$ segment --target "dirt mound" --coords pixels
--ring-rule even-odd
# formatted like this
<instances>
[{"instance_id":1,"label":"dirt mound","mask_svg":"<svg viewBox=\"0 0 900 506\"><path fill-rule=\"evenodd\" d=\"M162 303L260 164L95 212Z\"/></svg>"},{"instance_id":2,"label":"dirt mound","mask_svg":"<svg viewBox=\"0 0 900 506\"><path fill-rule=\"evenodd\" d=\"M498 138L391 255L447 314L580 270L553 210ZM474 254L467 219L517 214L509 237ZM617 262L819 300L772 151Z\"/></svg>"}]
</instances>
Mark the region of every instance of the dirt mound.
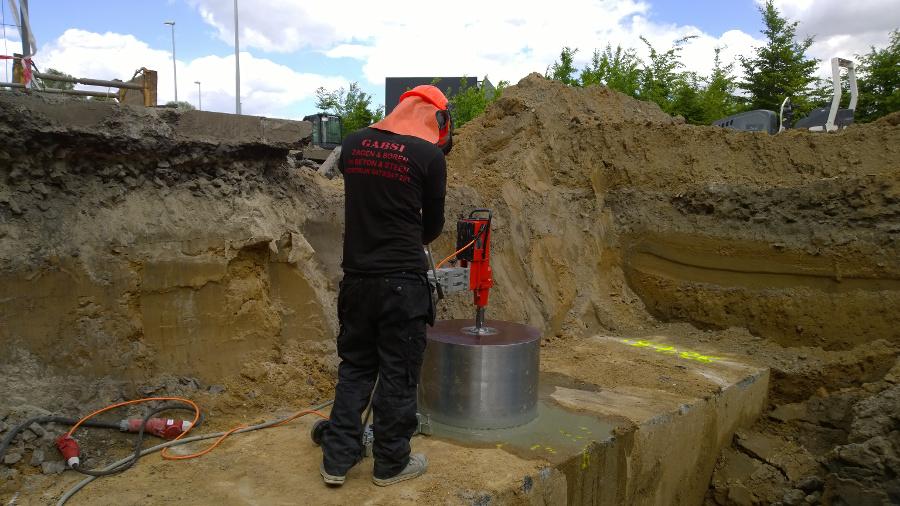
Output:
<instances>
[{"instance_id":1,"label":"dirt mound","mask_svg":"<svg viewBox=\"0 0 900 506\"><path fill-rule=\"evenodd\" d=\"M898 111L887 115L875 121L874 124L882 126L900 126L900 111Z\"/></svg>"},{"instance_id":2,"label":"dirt mound","mask_svg":"<svg viewBox=\"0 0 900 506\"><path fill-rule=\"evenodd\" d=\"M498 245L514 243L515 259L502 250L500 270L527 278L547 312L530 320L556 331L577 321L623 327L622 314L612 324L604 314L614 310L610 295L630 303L636 294L655 317L713 327L745 326L755 333L790 345L813 344L829 348L847 348L876 339L898 340L900 291L900 181L895 177L900 149L900 128L883 124L855 126L837 134L821 135L798 131L776 136L678 124L654 106L602 88L575 89L532 75L510 90L483 115L460 129L457 146L450 158L450 177L456 187L471 187L499 216ZM519 278L508 284L522 294Z\"/></svg>"}]
</instances>

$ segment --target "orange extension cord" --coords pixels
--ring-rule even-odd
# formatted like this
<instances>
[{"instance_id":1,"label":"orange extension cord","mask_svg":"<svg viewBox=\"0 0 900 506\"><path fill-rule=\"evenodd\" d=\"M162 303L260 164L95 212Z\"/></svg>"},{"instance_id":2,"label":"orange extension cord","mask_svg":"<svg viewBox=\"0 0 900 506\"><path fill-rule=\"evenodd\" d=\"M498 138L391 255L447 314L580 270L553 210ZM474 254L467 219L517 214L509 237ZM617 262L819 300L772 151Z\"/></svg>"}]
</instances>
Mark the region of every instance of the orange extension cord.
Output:
<instances>
[{"instance_id":1,"label":"orange extension cord","mask_svg":"<svg viewBox=\"0 0 900 506\"><path fill-rule=\"evenodd\" d=\"M172 441L176 441L185 437L196 424L200 417L200 409L198 405L192 401L188 399L177 397L152 397L122 402L105 407L90 414L79 420L67 433L69 437L86 421L95 416L102 413L119 407L141 403L155 401L175 401L182 402L191 406L194 410L195 414L190 427ZM169 448L164 448L161 453L162 458L169 460L186 460L202 456L210 452L218 446L228 437L235 432L247 427L246 425L239 425L229 430L208 447L200 452L188 455L172 455L167 453ZM272 425L271 427L277 427L285 424L307 414L313 414L326 419L329 417L318 411L314 410L305 410L297 413L277 424Z\"/></svg>"},{"instance_id":2,"label":"orange extension cord","mask_svg":"<svg viewBox=\"0 0 900 506\"><path fill-rule=\"evenodd\" d=\"M474 244L478 237L474 238L474 239L464 246L447 257L435 266L435 270L439 268L448 261L455 256L466 249L473 244Z\"/></svg>"}]
</instances>

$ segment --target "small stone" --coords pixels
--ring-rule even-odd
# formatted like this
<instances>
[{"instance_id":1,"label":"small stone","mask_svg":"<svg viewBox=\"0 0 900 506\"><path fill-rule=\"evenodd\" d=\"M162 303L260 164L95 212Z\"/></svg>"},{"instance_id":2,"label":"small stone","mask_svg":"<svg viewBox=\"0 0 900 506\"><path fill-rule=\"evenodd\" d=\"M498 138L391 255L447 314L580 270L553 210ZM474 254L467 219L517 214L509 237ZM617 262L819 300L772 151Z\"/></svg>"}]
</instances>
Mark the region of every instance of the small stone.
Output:
<instances>
[{"instance_id":1,"label":"small stone","mask_svg":"<svg viewBox=\"0 0 900 506\"><path fill-rule=\"evenodd\" d=\"M809 494L817 490L821 490L824 484L823 480L818 476L812 475L803 478L796 483L796 488L800 489Z\"/></svg>"},{"instance_id":2,"label":"small stone","mask_svg":"<svg viewBox=\"0 0 900 506\"><path fill-rule=\"evenodd\" d=\"M41 194L45 196L49 194L50 193L48 188L42 183L39 182L32 185L32 188Z\"/></svg>"},{"instance_id":3,"label":"small stone","mask_svg":"<svg viewBox=\"0 0 900 506\"><path fill-rule=\"evenodd\" d=\"M4 458L4 463L7 465L13 465L17 463L22 459L22 455L20 453L12 452L7 452Z\"/></svg>"},{"instance_id":4,"label":"small stone","mask_svg":"<svg viewBox=\"0 0 900 506\"><path fill-rule=\"evenodd\" d=\"M728 499L733 503L739 506L752 506L756 501L751 491L746 487L740 484L729 487L728 492Z\"/></svg>"},{"instance_id":5,"label":"small stone","mask_svg":"<svg viewBox=\"0 0 900 506\"><path fill-rule=\"evenodd\" d=\"M224 386L220 385L210 385L208 389L208 393L215 395L222 393L226 390Z\"/></svg>"},{"instance_id":6,"label":"small stone","mask_svg":"<svg viewBox=\"0 0 900 506\"><path fill-rule=\"evenodd\" d=\"M0 469L0 480L12 480L18 475L18 471L14 469L5 467Z\"/></svg>"},{"instance_id":7,"label":"small stone","mask_svg":"<svg viewBox=\"0 0 900 506\"><path fill-rule=\"evenodd\" d=\"M822 494L819 490L805 497L805 502L812 505L820 503Z\"/></svg>"},{"instance_id":8,"label":"small stone","mask_svg":"<svg viewBox=\"0 0 900 506\"><path fill-rule=\"evenodd\" d=\"M27 442L34 440L38 436L32 432L28 430L26 430L21 432L21 439Z\"/></svg>"},{"instance_id":9,"label":"small stone","mask_svg":"<svg viewBox=\"0 0 900 506\"><path fill-rule=\"evenodd\" d=\"M802 490L796 489L790 489L783 495L782 501L785 505L790 506L797 506L804 503L806 495Z\"/></svg>"},{"instance_id":10,"label":"small stone","mask_svg":"<svg viewBox=\"0 0 900 506\"><path fill-rule=\"evenodd\" d=\"M163 388L160 386L147 386L139 389L140 393L144 395L145 396L149 396L157 392Z\"/></svg>"},{"instance_id":11,"label":"small stone","mask_svg":"<svg viewBox=\"0 0 900 506\"><path fill-rule=\"evenodd\" d=\"M47 432L43 427L36 423L32 423L28 428L28 430L29 430L37 436L44 436Z\"/></svg>"},{"instance_id":12,"label":"small stone","mask_svg":"<svg viewBox=\"0 0 900 506\"><path fill-rule=\"evenodd\" d=\"M792 403L790 404L783 404L776 407L773 411L768 414L769 417L782 422L788 422L794 420L801 420L807 418L807 406L803 403Z\"/></svg>"},{"instance_id":13,"label":"small stone","mask_svg":"<svg viewBox=\"0 0 900 506\"><path fill-rule=\"evenodd\" d=\"M58 474L62 472L66 469L66 465L64 461L46 461L41 464L41 469L43 474Z\"/></svg>"},{"instance_id":14,"label":"small stone","mask_svg":"<svg viewBox=\"0 0 900 506\"><path fill-rule=\"evenodd\" d=\"M187 377L183 377L178 380L181 384L186 386L191 389L196 390L200 389L200 381L195 378Z\"/></svg>"},{"instance_id":15,"label":"small stone","mask_svg":"<svg viewBox=\"0 0 900 506\"><path fill-rule=\"evenodd\" d=\"M32 453L31 459L30 461L30 465L35 467L39 466L43 463L45 458L45 454L44 450L39 448L40 449L35 449Z\"/></svg>"}]
</instances>

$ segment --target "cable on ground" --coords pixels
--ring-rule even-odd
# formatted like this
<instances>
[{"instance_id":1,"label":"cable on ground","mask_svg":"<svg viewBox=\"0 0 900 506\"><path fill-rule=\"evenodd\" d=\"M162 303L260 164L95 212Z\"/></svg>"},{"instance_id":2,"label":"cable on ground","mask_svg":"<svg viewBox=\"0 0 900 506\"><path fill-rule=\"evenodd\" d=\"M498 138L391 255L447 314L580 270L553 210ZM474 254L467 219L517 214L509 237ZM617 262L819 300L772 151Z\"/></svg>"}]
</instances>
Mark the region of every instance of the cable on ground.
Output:
<instances>
[{"instance_id":1,"label":"cable on ground","mask_svg":"<svg viewBox=\"0 0 900 506\"><path fill-rule=\"evenodd\" d=\"M131 455L113 463L104 468L96 471L101 472L115 469L125 464L130 460L139 458L160 451L164 451L171 447L207 439L218 438L216 442L208 448L198 453L187 456L178 456L168 460L181 460L181 457L193 458L207 453L217 446L228 436L283 425L297 418L310 414L314 414L323 418L328 417L319 411L333 404L333 399L311 408L277 420L244 427L239 426L226 431L203 435L182 438L186 432L178 438L149 448L141 451L136 455ZM79 491L100 476L90 475L67 491L57 502L57 506L62 506ZM92 414L81 421L80 425L87 425L87 420Z\"/></svg>"}]
</instances>

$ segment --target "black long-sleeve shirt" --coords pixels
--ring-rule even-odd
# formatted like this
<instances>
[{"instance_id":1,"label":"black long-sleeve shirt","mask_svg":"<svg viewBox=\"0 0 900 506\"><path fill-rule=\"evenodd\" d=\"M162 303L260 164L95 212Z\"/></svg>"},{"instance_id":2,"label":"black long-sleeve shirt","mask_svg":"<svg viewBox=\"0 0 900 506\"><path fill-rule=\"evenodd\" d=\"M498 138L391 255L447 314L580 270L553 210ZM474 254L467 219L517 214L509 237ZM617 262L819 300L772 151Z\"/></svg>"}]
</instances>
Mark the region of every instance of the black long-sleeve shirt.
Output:
<instances>
[{"instance_id":1,"label":"black long-sleeve shirt","mask_svg":"<svg viewBox=\"0 0 900 506\"><path fill-rule=\"evenodd\" d=\"M402 272L425 272L429 267L422 247L439 236L443 228L446 179L446 164L443 152L434 145L417 137L397 134L366 127L347 136L342 145L339 168L344 176L345 188L345 229L342 267L346 274L380 274Z\"/></svg>"}]
</instances>

